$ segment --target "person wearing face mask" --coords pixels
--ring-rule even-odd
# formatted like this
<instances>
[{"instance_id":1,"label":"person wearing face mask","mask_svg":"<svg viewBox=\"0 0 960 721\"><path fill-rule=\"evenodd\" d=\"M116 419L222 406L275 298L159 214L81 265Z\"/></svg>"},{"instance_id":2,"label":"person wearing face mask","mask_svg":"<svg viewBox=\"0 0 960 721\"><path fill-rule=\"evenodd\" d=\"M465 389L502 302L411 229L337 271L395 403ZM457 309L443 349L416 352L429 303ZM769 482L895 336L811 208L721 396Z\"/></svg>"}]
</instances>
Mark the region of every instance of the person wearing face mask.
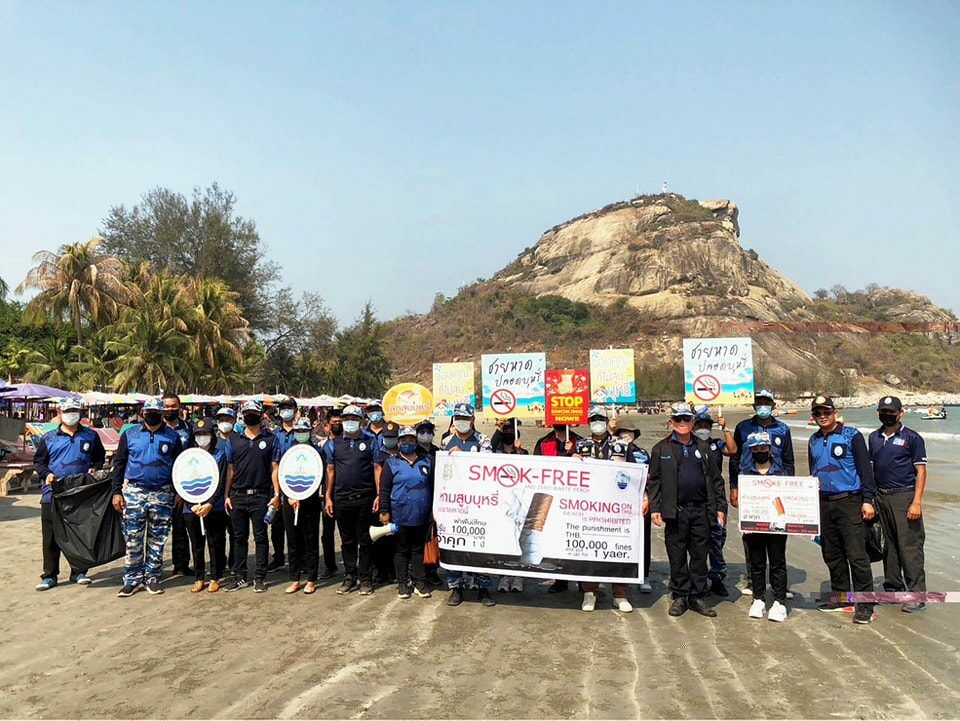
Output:
<instances>
[{"instance_id":1,"label":"person wearing face mask","mask_svg":"<svg viewBox=\"0 0 960 721\"><path fill-rule=\"evenodd\" d=\"M560 425L554 425L549 433L538 439L534 447L533 455L558 456L563 455L572 456L580 439L578 435L569 430L568 426ZM558 593L567 591L570 583L564 579L554 580L548 589L548 593Z\"/></svg>"},{"instance_id":2,"label":"person wearing face mask","mask_svg":"<svg viewBox=\"0 0 960 721\"><path fill-rule=\"evenodd\" d=\"M395 569L396 538L392 536L384 536L373 545L372 552L372 560L375 573L375 581L379 584L392 584L396 580ZM389 459L397 457L399 453L399 425L389 421L383 424L380 433L380 450L376 457L374 470L378 488L380 487L380 481L384 466ZM379 512L374 512L370 521L370 525L376 527L381 525Z\"/></svg>"},{"instance_id":3,"label":"person wearing face mask","mask_svg":"<svg viewBox=\"0 0 960 721\"><path fill-rule=\"evenodd\" d=\"M321 545L323 554L324 570L319 574L319 579L327 579L336 575L338 571L335 550L335 538L336 522L334 518L325 513L321 513ZM320 450L325 462L325 467L329 466L331 462L329 454L333 447L333 440L343 435L342 417L340 409L330 408L322 425L326 436L320 441ZM322 490L322 498L325 499L326 473Z\"/></svg>"},{"instance_id":4,"label":"person wearing face mask","mask_svg":"<svg viewBox=\"0 0 960 721\"><path fill-rule=\"evenodd\" d=\"M394 559L399 598L408 599L413 593L422 598L428 598L432 595L426 584L423 557L432 510L432 495L434 482L432 457L418 450L416 430L410 425L398 429L398 447L396 453L384 457L379 492L379 519L382 524L393 523L398 526L397 533L391 537L396 539ZM376 544L382 543L386 539L382 538Z\"/></svg>"},{"instance_id":5,"label":"person wearing face mask","mask_svg":"<svg viewBox=\"0 0 960 721\"><path fill-rule=\"evenodd\" d=\"M724 457L732 457L738 448L732 432L727 428L725 417L718 418L723 438L713 438L713 428L714 422L707 405L694 406L694 435L708 444L722 475L722 462ZM726 539L726 527L714 521L712 525L710 549L708 556L709 564L708 578L710 582L710 592L721 597L729 597L729 592L724 584L727 573L723 550ZM747 567L748 579L751 571Z\"/></svg>"},{"instance_id":6,"label":"person wearing face mask","mask_svg":"<svg viewBox=\"0 0 960 721\"><path fill-rule=\"evenodd\" d=\"M53 482L68 475L92 472L102 466L105 458L105 450L98 434L93 430L81 424L81 403L78 399L66 398L59 402L59 422L57 428L43 435L34 454L34 467L41 481L41 534L43 567L40 584L35 589L42 592L57 586L61 551L54 537L52 504L53 500ZM87 575L88 568L71 568L70 581L82 585L88 585L92 582Z\"/></svg>"},{"instance_id":7,"label":"person wearing face mask","mask_svg":"<svg viewBox=\"0 0 960 721\"><path fill-rule=\"evenodd\" d=\"M652 593L652 586L649 581L651 562L652 538L652 526L649 508L649 493L645 491L642 508L644 521L644 575L645 581L638 586L639 591L644 594ZM642 433L637 429L633 429L622 427L616 427L616 434L620 441L633 452L634 462L648 466L650 457L646 449L639 444L639 437Z\"/></svg>"},{"instance_id":8,"label":"person wearing face mask","mask_svg":"<svg viewBox=\"0 0 960 721\"><path fill-rule=\"evenodd\" d=\"M279 460L288 448L295 444L295 422L299 417L297 401L293 397L289 397L280 402L277 413L278 422L271 431L276 437L275 447L274 476L278 471ZM286 513L281 513L276 516L271 524L270 531L270 538L273 550L273 556L267 567L268 572L276 571L286 565L286 557L284 551L286 533Z\"/></svg>"},{"instance_id":9,"label":"person wearing face mask","mask_svg":"<svg viewBox=\"0 0 960 721\"><path fill-rule=\"evenodd\" d=\"M369 534L369 513L379 511L378 487L374 468L377 450L372 436L363 432L361 426L362 412L358 406L350 405L343 409L341 416L344 433L328 443L325 500L325 514L335 518L341 541L341 551L344 567L344 580L338 590L337 594L347 594L358 589L361 596L373 594L371 562L372 558L372 541Z\"/></svg>"},{"instance_id":10,"label":"person wearing face mask","mask_svg":"<svg viewBox=\"0 0 960 721\"><path fill-rule=\"evenodd\" d=\"M925 486L927 458L924 440L920 434L902 424L903 408L901 400L890 395L879 400L878 413L881 426L869 435L869 449L877 487L877 509L885 541L883 561L885 591L900 592L905 591L921 593L926 591L924 564L924 548L925 534L922 513L922 498ZM908 613L916 613L927 608L924 602L911 601L902 605L901 610Z\"/></svg>"},{"instance_id":11,"label":"person wearing face mask","mask_svg":"<svg viewBox=\"0 0 960 721\"><path fill-rule=\"evenodd\" d=\"M617 436L611 435L607 409L601 406L591 406L588 411L588 417L590 436L579 440L573 455L579 458L590 458L633 463L637 462L632 446L632 442L624 442ZM600 582L585 580L580 582L583 593L581 608L584 612L593 612L596 607L597 594L600 587ZM632 613L633 607L627 598L628 592L628 585L624 583L611 584L614 608L624 613ZM643 500L643 514L647 513L646 496Z\"/></svg>"},{"instance_id":12,"label":"person wearing face mask","mask_svg":"<svg viewBox=\"0 0 960 721\"><path fill-rule=\"evenodd\" d=\"M514 419L506 419L492 444L494 453L506 454L529 455L529 451L522 447L519 435L519 420L515 423ZM498 586L498 592L503 593L509 592L514 593L521 593L523 589L523 578L518 576L501 576Z\"/></svg>"},{"instance_id":13,"label":"person wearing face mask","mask_svg":"<svg viewBox=\"0 0 960 721\"><path fill-rule=\"evenodd\" d=\"M371 436L376 442L375 454L379 454L383 450L382 445L382 434L385 421L381 400L374 400L365 406L364 411L364 421L363 431Z\"/></svg>"},{"instance_id":14,"label":"person wearing face mask","mask_svg":"<svg viewBox=\"0 0 960 721\"><path fill-rule=\"evenodd\" d=\"M748 617L761 620L766 613L765 594L769 567L769 582L774 600L768 614L769 621L784 622L788 613L786 605L787 591L786 534L753 532L743 534L744 542L750 549L750 565L751 585L754 590L754 599L748 611ZM751 466L743 472L749 475L783 475L783 468L771 453L771 437L766 431L750 434L746 441L746 447L750 450Z\"/></svg>"},{"instance_id":15,"label":"person wearing face mask","mask_svg":"<svg viewBox=\"0 0 960 721\"><path fill-rule=\"evenodd\" d=\"M416 426L417 442L421 452L429 454L433 459L440 448L434 444L435 434L435 424L428 420L423 420Z\"/></svg>"},{"instance_id":16,"label":"person wearing face mask","mask_svg":"<svg viewBox=\"0 0 960 721\"><path fill-rule=\"evenodd\" d=\"M173 566L173 575L188 575L193 572L190 567L191 549L189 537L181 510L184 503L178 494L175 498L175 511L172 522L171 547ZM192 426L181 418L181 402L178 395L169 391L163 393L161 398L163 405L162 417L164 425L174 431L179 436L183 450L192 446Z\"/></svg>"},{"instance_id":17,"label":"person wearing face mask","mask_svg":"<svg viewBox=\"0 0 960 721\"><path fill-rule=\"evenodd\" d=\"M248 587L247 571L248 542L251 526L253 530L256 560L253 589L256 594L267 590L266 579L269 552L267 523L265 519L268 507L278 511L280 504L279 484L273 471L273 450L278 437L262 427L263 409L258 401L249 400L240 408L245 428L242 433L234 433L225 447L228 464L225 507L230 513L235 535L235 568L236 582L226 590L237 591Z\"/></svg>"},{"instance_id":18,"label":"person wearing face mask","mask_svg":"<svg viewBox=\"0 0 960 721\"><path fill-rule=\"evenodd\" d=\"M664 538L670 566L670 585L673 597L669 615L677 618L690 609L706 617L716 617L716 611L706 605L704 598L707 594L707 558L710 541L710 530L713 519L725 525L727 507L723 480L717 464L707 443L693 435L693 410L686 402L678 402L671 407L669 426L672 433L653 446L650 461L649 488L650 509L653 523L659 526L665 525Z\"/></svg>"},{"instance_id":19,"label":"person wearing face mask","mask_svg":"<svg viewBox=\"0 0 960 721\"><path fill-rule=\"evenodd\" d=\"M829 571L832 592L843 594L851 591L851 582L856 592L873 592L872 570L866 547L864 523L874 518L876 489L870 456L864 439L860 431L838 421L835 403L829 396L819 395L813 401L811 410L819 429L808 439L808 460L811 475L817 477L820 483L821 553ZM876 617L873 603L858 603L853 607L855 624L870 624ZM829 612L848 611L851 607L846 602L831 600L818 605L818 610Z\"/></svg>"},{"instance_id":20,"label":"person wearing face mask","mask_svg":"<svg viewBox=\"0 0 960 721\"><path fill-rule=\"evenodd\" d=\"M284 593L293 594L302 589L308 595L315 592L319 573L320 518L322 514L323 503L322 489L318 488L314 494L302 501L291 500L284 497L282 507L285 523L289 555L289 574L290 584ZM305 418L299 418L293 424L293 445L309 444L313 445L311 423ZM287 449L278 444L274 450L274 473L278 474L279 463ZM321 461L325 456L321 453Z\"/></svg>"},{"instance_id":21,"label":"person wearing face mask","mask_svg":"<svg viewBox=\"0 0 960 721\"><path fill-rule=\"evenodd\" d=\"M172 482L172 466L183 447L179 435L163 422L163 404L160 398L149 398L144 402L141 414L143 422L122 434L114 456L112 485L114 509L123 515L123 533L126 544L123 586L118 593L118 597L130 597L144 585L149 594L163 594L160 578L164 546L171 529L175 493Z\"/></svg>"},{"instance_id":22,"label":"person wearing face mask","mask_svg":"<svg viewBox=\"0 0 960 721\"><path fill-rule=\"evenodd\" d=\"M198 594L206 587L209 593L217 593L223 581L226 564L226 528L229 520L224 507L224 494L227 471L227 463L224 443L218 440L215 425L212 419L206 418L197 421L193 428L193 445L214 455L220 472L217 490L213 497L202 504L191 505L184 502L182 513L193 551L192 555L195 572L195 582L191 591ZM206 584L205 544L208 551L211 565L209 587ZM203 529L200 522L203 518Z\"/></svg>"},{"instance_id":23,"label":"person wearing face mask","mask_svg":"<svg viewBox=\"0 0 960 721\"><path fill-rule=\"evenodd\" d=\"M236 413L234 409L228 406L223 406L216 411L214 418L216 429L216 448L220 453L225 454L226 445L234 431L236 423ZM226 531L228 540L227 563L226 570L231 574L235 564L235 539L233 526L228 514L227 518Z\"/></svg>"},{"instance_id":24,"label":"person wearing face mask","mask_svg":"<svg viewBox=\"0 0 960 721\"><path fill-rule=\"evenodd\" d=\"M747 437L752 433L765 432L769 434L772 442L771 449L776 461L783 467L784 475L795 476L795 460L791 433L789 427L774 416L776 404L773 392L767 389L758 389L754 395L754 416L738 423L733 434L735 450L729 461L730 506L738 507L738 477L742 470L751 466L750 451L745 446ZM752 594L749 578L741 592L745 595ZM749 550L744 543L744 549L746 568L750 567Z\"/></svg>"}]
</instances>

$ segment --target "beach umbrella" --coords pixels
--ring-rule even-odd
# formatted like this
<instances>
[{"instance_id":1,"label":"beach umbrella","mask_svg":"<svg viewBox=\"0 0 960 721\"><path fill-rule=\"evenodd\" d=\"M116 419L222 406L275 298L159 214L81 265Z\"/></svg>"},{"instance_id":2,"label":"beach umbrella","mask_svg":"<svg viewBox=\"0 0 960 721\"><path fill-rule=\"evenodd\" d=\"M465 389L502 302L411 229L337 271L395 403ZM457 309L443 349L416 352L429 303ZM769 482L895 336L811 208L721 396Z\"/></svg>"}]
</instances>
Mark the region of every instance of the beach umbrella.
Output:
<instances>
[{"instance_id":1,"label":"beach umbrella","mask_svg":"<svg viewBox=\"0 0 960 721\"><path fill-rule=\"evenodd\" d=\"M25 383L3 388L5 400L38 400L51 399L58 400L62 398L80 398L79 394L72 392L39 384Z\"/></svg>"}]
</instances>

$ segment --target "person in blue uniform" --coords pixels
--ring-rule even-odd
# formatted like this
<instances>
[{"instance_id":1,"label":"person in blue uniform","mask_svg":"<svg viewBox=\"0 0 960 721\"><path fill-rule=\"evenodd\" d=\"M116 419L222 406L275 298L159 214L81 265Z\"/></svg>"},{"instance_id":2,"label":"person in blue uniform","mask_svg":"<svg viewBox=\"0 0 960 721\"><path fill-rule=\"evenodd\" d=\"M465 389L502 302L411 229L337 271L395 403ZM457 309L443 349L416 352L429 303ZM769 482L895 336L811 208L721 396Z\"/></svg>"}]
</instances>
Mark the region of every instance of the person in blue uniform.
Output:
<instances>
[{"instance_id":1,"label":"person in blue uniform","mask_svg":"<svg viewBox=\"0 0 960 721\"><path fill-rule=\"evenodd\" d=\"M217 448L224 454L229 438L234 432L237 417L234 408L227 406L222 406L215 413L214 418L216 429ZM227 518L226 531L228 540L227 561L226 571L231 574L235 563L235 539L233 525L228 514Z\"/></svg>"},{"instance_id":2,"label":"person in blue uniform","mask_svg":"<svg viewBox=\"0 0 960 721\"><path fill-rule=\"evenodd\" d=\"M277 438L276 452L281 458L285 451L295 443L294 436L295 432L294 427L295 421L300 418L298 404L292 396L278 403L277 422L271 431ZM283 567L287 562L284 546L286 538L286 513L280 513L274 518L270 528L270 539L273 550L272 558L267 567L268 572L276 571Z\"/></svg>"},{"instance_id":3,"label":"person in blue uniform","mask_svg":"<svg viewBox=\"0 0 960 721\"><path fill-rule=\"evenodd\" d=\"M214 421L209 418L202 418L193 426L192 445L212 454L217 463L219 473L217 492L203 504L183 503L182 514L191 545L195 576L195 582L191 591L198 594L206 587L209 593L217 593L223 580L226 567L226 528L229 520L225 509L224 498L227 470L225 442L218 439ZM210 582L206 585L205 545L210 559ZM200 522L203 518L203 529Z\"/></svg>"},{"instance_id":4,"label":"person in blue uniform","mask_svg":"<svg viewBox=\"0 0 960 721\"><path fill-rule=\"evenodd\" d=\"M642 504L642 510L644 522L644 561L643 575L645 580L637 587L642 594L652 594L652 586L649 581L651 564L652 534L652 523L649 508L649 492L645 489ZM617 437L632 451L635 463L649 466L650 457L648 451L640 444L639 439L641 432L637 429L633 429L622 427L617 427L616 432ZM553 591L552 585L548 591Z\"/></svg>"},{"instance_id":5,"label":"person in blue uniform","mask_svg":"<svg viewBox=\"0 0 960 721\"><path fill-rule=\"evenodd\" d=\"M888 396L880 399L877 410L881 426L869 435L869 449L877 487L877 509L885 540L883 562L885 591L922 593L926 592L924 561L924 548L925 534L922 513L922 501L927 475L927 460L924 438L918 433L902 424L903 406L899 398ZM901 610L908 613L915 613L926 609L926 604L921 599L903 603Z\"/></svg>"},{"instance_id":6,"label":"person in blue uniform","mask_svg":"<svg viewBox=\"0 0 960 721\"><path fill-rule=\"evenodd\" d=\"M34 457L34 466L41 483L41 530L43 565L41 581L35 588L40 592L57 586L61 551L54 538L52 509L53 491L52 485L55 480L73 474L92 472L102 466L105 458L105 450L98 434L93 430L81 424L82 406L79 400L67 397L59 402L58 427L44 434L37 447ZM70 580L80 585L89 585L91 581L87 574L88 569L71 567Z\"/></svg>"},{"instance_id":7,"label":"person in blue uniform","mask_svg":"<svg viewBox=\"0 0 960 721\"><path fill-rule=\"evenodd\" d=\"M389 535L379 539L372 547L372 560L374 572L374 581L379 585L387 585L396 581L395 570L396 539ZM380 485L380 479L384 465L389 458L396 457L399 453L399 425L391 421L386 421L380 426L379 439L379 450L375 458L375 474L378 489ZM379 512L374 512L371 517L370 522L371 527L378 527L382 525L379 516Z\"/></svg>"},{"instance_id":8,"label":"person in blue uniform","mask_svg":"<svg viewBox=\"0 0 960 721\"><path fill-rule=\"evenodd\" d=\"M358 589L361 596L373 594L371 561L372 541L369 534L370 513L379 510L379 500L374 465L378 453L376 438L361 429L362 411L355 404L344 408L341 414L343 434L329 441L325 449L327 461L327 485L325 493L325 513L336 519L341 541L341 551L344 567L344 580L336 593L347 594Z\"/></svg>"},{"instance_id":9,"label":"person in blue uniform","mask_svg":"<svg viewBox=\"0 0 960 721\"><path fill-rule=\"evenodd\" d=\"M396 533L395 569L399 599L407 599L414 593L423 598L431 597L431 592L426 584L423 558L432 510L432 495L434 483L432 458L428 454L418 452L416 428L405 426L398 430L399 441L397 454L384 458L380 484L380 522L393 523L399 527Z\"/></svg>"},{"instance_id":10,"label":"person in blue uniform","mask_svg":"<svg viewBox=\"0 0 960 721\"><path fill-rule=\"evenodd\" d=\"M873 592L873 576L866 545L864 522L874 518L876 487L868 449L861 432L839 421L835 404L831 397L819 394L812 403L812 414L819 428L808 440L808 457L810 473L820 480L821 552L829 571L832 592L843 594L851 591L851 578L854 592ZM860 603L854 605L854 623L868 624L875 620L874 603ZM818 609L827 612L846 611L852 607L844 601L833 599L818 605Z\"/></svg>"},{"instance_id":11,"label":"person in blue uniform","mask_svg":"<svg viewBox=\"0 0 960 721\"><path fill-rule=\"evenodd\" d=\"M287 537L289 579L290 583L284 593L294 594L301 590L308 595L316 591L319 572L320 532L320 520L323 509L322 485L318 485L316 491L304 500L293 500L284 496L282 506ZM293 445L313 445L311 422L306 418L298 418L293 424ZM293 446L285 447L278 444L274 450L274 471L279 480L279 464L284 454ZM323 454L321 452L321 478L324 472Z\"/></svg>"},{"instance_id":12,"label":"person in blue uniform","mask_svg":"<svg viewBox=\"0 0 960 721\"><path fill-rule=\"evenodd\" d=\"M319 575L319 579L327 579L336 575L338 571L335 549L336 522L334 518L325 513L321 513L321 545L323 556L324 568ZM325 469L330 462L329 453L333 447L332 440L343 435L341 409L332 408L327 411L323 426L326 437L320 439L319 449L325 460ZM326 470L320 498L325 499L326 488Z\"/></svg>"},{"instance_id":13,"label":"person in blue uniform","mask_svg":"<svg viewBox=\"0 0 960 721\"><path fill-rule=\"evenodd\" d=\"M184 515L180 513L183 503L179 496L175 496L174 507L175 512L172 519L171 550L174 575L188 575L192 572L190 568L191 548L189 537L186 529ZM162 414L164 425L174 431L179 436L183 450L192 446L192 428L190 423L181 417L182 413L181 402L178 395L172 392L165 392L161 397L163 408Z\"/></svg>"},{"instance_id":14,"label":"person in blue uniform","mask_svg":"<svg viewBox=\"0 0 960 721\"><path fill-rule=\"evenodd\" d=\"M113 507L123 515L123 531L126 543L126 554L122 589L118 593L119 597L130 597L144 585L149 594L163 594L160 578L164 546L171 528L175 494L172 483L172 470L174 462L183 447L179 435L163 423L163 406L160 398L149 398L144 403L142 410L142 423L129 429L121 435L113 464Z\"/></svg>"}]
</instances>

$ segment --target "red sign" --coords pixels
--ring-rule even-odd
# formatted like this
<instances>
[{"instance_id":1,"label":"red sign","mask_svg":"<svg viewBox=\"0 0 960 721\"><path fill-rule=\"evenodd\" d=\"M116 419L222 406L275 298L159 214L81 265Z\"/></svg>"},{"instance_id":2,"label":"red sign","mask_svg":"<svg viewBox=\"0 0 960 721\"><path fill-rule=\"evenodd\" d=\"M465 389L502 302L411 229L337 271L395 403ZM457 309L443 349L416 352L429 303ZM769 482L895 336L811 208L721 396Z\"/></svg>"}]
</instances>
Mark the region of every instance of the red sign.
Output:
<instances>
[{"instance_id":1,"label":"red sign","mask_svg":"<svg viewBox=\"0 0 960 721\"><path fill-rule=\"evenodd\" d=\"M719 396L721 389L721 385L718 379L711 375L704 374L699 376L694 380L693 387L693 392L696 397L701 400L707 402L714 400Z\"/></svg>"},{"instance_id":2,"label":"red sign","mask_svg":"<svg viewBox=\"0 0 960 721\"><path fill-rule=\"evenodd\" d=\"M545 391L546 401L545 422L547 426L556 425L582 425L588 422L589 400L589 372L585 369L546 370L545 375Z\"/></svg>"}]
</instances>

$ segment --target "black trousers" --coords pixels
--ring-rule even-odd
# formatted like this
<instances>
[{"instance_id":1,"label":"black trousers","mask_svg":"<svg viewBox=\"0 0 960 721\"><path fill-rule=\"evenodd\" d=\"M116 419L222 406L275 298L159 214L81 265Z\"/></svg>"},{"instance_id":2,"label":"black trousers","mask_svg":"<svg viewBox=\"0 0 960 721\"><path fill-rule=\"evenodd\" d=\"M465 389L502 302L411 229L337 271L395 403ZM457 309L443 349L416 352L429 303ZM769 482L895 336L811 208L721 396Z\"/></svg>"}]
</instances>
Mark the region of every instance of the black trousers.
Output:
<instances>
[{"instance_id":1,"label":"black trousers","mask_svg":"<svg viewBox=\"0 0 960 721\"><path fill-rule=\"evenodd\" d=\"M915 495L912 491L895 494L878 494L876 504L885 540L883 564L884 572L884 590L889 591L902 591L921 592L926 591L924 563L924 553L925 531L922 517L913 521L907 520L907 510Z\"/></svg>"},{"instance_id":2,"label":"black trousers","mask_svg":"<svg viewBox=\"0 0 960 721\"><path fill-rule=\"evenodd\" d=\"M400 526L394 537L396 541L395 566L396 578L399 583L413 582L415 584L423 584L425 579L425 572L423 560L424 548L429 528L429 524L414 526ZM376 542L380 543L387 538L382 538Z\"/></svg>"},{"instance_id":3,"label":"black trousers","mask_svg":"<svg viewBox=\"0 0 960 721\"><path fill-rule=\"evenodd\" d=\"M229 520L227 514L223 511L211 511L203 520L203 529L206 533L205 538L202 532L200 517L194 514L179 513L184 517L185 527L190 539L195 576L196 580L205 580L206 574L205 553L204 549L206 545L212 566L210 576L211 580L221 580L224 576L226 565L226 528Z\"/></svg>"},{"instance_id":4,"label":"black trousers","mask_svg":"<svg viewBox=\"0 0 960 721\"><path fill-rule=\"evenodd\" d=\"M239 579L247 580L247 565L249 534L252 525L255 547L256 564L254 574L254 580L265 580L269 556L267 525L264 518L267 511L269 495L252 495L239 494L230 494L233 505L231 516L235 537L235 571Z\"/></svg>"},{"instance_id":5,"label":"black trousers","mask_svg":"<svg viewBox=\"0 0 960 721\"><path fill-rule=\"evenodd\" d=\"M651 514L648 513L644 518L644 566L643 573L644 579L648 581L649 577L651 560L652 528Z\"/></svg>"},{"instance_id":6,"label":"black trousers","mask_svg":"<svg viewBox=\"0 0 960 721\"><path fill-rule=\"evenodd\" d=\"M372 542L369 535L370 519L373 497L350 502L348 506L341 502L335 501L335 515L341 541L341 553L343 561L345 577L366 581L372 581Z\"/></svg>"},{"instance_id":7,"label":"black trousers","mask_svg":"<svg viewBox=\"0 0 960 721\"><path fill-rule=\"evenodd\" d=\"M43 569L41 578L57 580L59 573L59 564L61 551L54 538L53 525L52 503L41 503L41 528ZM71 567L71 578L81 573L86 574L88 569Z\"/></svg>"},{"instance_id":8,"label":"black trousers","mask_svg":"<svg viewBox=\"0 0 960 721\"><path fill-rule=\"evenodd\" d=\"M707 505L678 506L676 519L666 519L664 533L666 549L670 565L670 585L674 598L688 597L699 598L706 595L708 584L707 560L710 541L711 525Z\"/></svg>"},{"instance_id":9,"label":"black trousers","mask_svg":"<svg viewBox=\"0 0 960 721\"><path fill-rule=\"evenodd\" d=\"M763 599L767 584L767 570L769 561L769 581L775 600L785 604L787 589L787 567L785 553L787 537L785 534L747 533L743 535L743 542L750 550L750 564L749 569L751 586L754 591L754 598Z\"/></svg>"},{"instance_id":10,"label":"black trousers","mask_svg":"<svg viewBox=\"0 0 960 721\"><path fill-rule=\"evenodd\" d=\"M227 557L227 563L226 568L231 570L235 568L235 534L232 521L231 516L227 514L226 527L228 544Z\"/></svg>"},{"instance_id":11,"label":"black trousers","mask_svg":"<svg viewBox=\"0 0 960 721\"><path fill-rule=\"evenodd\" d=\"M381 537L372 547L372 562L377 574L378 583L389 583L395 577L395 558L397 547L396 535ZM373 513L369 519L369 526L379 527L383 525L380 521L378 513Z\"/></svg>"},{"instance_id":12,"label":"black trousers","mask_svg":"<svg viewBox=\"0 0 960 721\"><path fill-rule=\"evenodd\" d=\"M321 544L325 569L331 572L335 572L337 568L335 549L335 537L336 521L321 510Z\"/></svg>"},{"instance_id":13,"label":"black trousers","mask_svg":"<svg viewBox=\"0 0 960 721\"><path fill-rule=\"evenodd\" d=\"M285 561L284 544L286 536L285 521L282 513L277 513L270 525L270 538L273 550L273 554L272 561L281 566Z\"/></svg>"},{"instance_id":14,"label":"black trousers","mask_svg":"<svg viewBox=\"0 0 960 721\"><path fill-rule=\"evenodd\" d=\"M282 502L283 526L286 530L287 538L289 580L294 581L309 581L315 583L318 579L319 555L320 518L323 504L318 493L299 503L299 511L295 512L288 499L284 498Z\"/></svg>"},{"instance_id":15,"label":"black trousers","mask_svg":"<svg viewBox=\"0 0 960 721\"><path fill-rule=\"evenodd\" d=\"M847 498L831 501L821 498L820 504L821 520L821 546L822 556L830 574L831 589L836 592L848 592L852 590L860 592L873 592L873 578L869 558L866 551L865 532L861 511L862 501L858 494Z\"/></svg>"},{"instance_id":16,"label":"black trousers","mask_svg":"<svg viewBox=\"0 0 960 721\"><path fill-rule=\"evenodd\" d=\"M175 572L186 572L190 566L191 551L189 535L186 528L182 507L174 507L172 522L172 540L171 545L173 566Z\"/></svg>"}]
</instances>

